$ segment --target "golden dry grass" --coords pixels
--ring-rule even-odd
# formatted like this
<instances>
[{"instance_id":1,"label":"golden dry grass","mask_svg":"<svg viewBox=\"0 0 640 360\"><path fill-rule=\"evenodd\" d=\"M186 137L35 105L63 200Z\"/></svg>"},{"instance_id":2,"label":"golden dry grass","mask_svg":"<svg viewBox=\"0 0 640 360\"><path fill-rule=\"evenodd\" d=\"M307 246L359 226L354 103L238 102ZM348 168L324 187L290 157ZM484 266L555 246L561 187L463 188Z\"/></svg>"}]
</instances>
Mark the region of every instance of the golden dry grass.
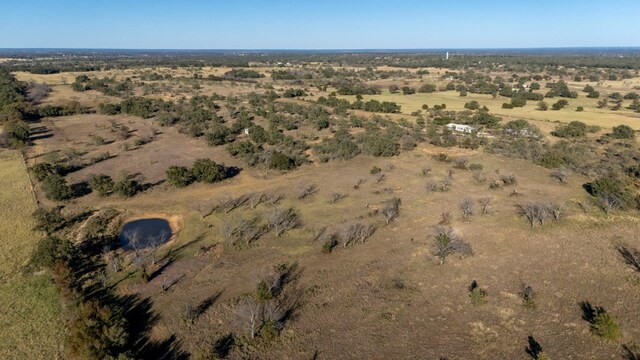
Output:
<instances>
[{"instance_id":1,"label":"golden dry grass","mask_svg":"<svg viewBox=\"0 0 640 360\"><path fill-rule=\"evenodd\" d=\"M32 231L34 223L31 216L35 208L26 172L19 154L14 151L1 151L0 156L0 206L2 213L0 220L0 310L0 359L51 359L62 358L63 351L62 347L65 331L61 310L56 291L48 276L23 273L22 268L28 261L31 253L42 234Z\"/></svg>"}]
</instances>

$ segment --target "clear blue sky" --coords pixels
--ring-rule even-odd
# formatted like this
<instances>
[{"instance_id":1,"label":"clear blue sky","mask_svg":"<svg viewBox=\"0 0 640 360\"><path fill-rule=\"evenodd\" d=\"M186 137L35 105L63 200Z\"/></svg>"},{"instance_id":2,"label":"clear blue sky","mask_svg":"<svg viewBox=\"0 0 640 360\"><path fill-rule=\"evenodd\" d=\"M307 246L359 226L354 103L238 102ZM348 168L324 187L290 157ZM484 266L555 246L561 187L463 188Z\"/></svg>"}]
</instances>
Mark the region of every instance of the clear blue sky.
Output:
<instances>
[{"instance_id":1,"label":"clear blue sky","mask_svg":"<svg viewBox=\"0 0 640 360\"><path fill-rule=\"evenodd\" d=\"M346 49L550 47L615 46L640 46L640 0L603 1L599 0L542 0L532 1L510 0L451 0L445 1L415 0L272 0L1 0L0 5L0 48L80 48L209 49Z\"/></svg>"}]
</instances>

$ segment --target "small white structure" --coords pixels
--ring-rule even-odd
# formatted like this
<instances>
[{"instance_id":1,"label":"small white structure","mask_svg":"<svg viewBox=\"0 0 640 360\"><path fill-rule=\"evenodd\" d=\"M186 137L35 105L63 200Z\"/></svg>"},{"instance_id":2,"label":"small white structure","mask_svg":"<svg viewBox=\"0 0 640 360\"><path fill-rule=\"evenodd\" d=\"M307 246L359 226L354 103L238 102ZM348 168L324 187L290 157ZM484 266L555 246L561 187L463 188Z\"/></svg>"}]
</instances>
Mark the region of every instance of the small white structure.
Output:
<instances>
[{"instance_id":1,"label":"small white structure","mask_svg":"<svg viewBox=\"0 0 640 360\"><path fill-rule=\"evenodd\" d=\"M450 123L445 126L449 129L453 131L465 133L473 133L477 131L477 129L476 128L469 125L458 124L452 123Z\"/></svg>"},{"instance_id":2,"label":"small white structure","mask_svg":"<svg viewBox=\"0 0 640 360\"><path fill-rule=\"evenodd\" d=\"M250 128L245 128L244 130L244 134L249 135L250 134L249 129Z\"/></svg>"}]
</instances>

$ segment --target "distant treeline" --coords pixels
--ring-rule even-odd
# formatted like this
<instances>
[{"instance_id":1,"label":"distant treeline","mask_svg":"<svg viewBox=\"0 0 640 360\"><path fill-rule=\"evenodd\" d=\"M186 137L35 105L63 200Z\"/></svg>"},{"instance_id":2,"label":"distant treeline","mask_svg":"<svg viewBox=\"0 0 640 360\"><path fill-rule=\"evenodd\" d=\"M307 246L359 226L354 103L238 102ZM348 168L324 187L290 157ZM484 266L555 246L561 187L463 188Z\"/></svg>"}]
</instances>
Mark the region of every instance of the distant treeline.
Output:
<instances>
[{"instance_id":1,"label":"distant treeline","mask_svg":"<svg viewBox=\"0 0 640 360\"><path fill-rule=\"evenodd\" d=\"M212 51L160 51L52 50L17 50L0 52L3 57L16 58L3 64L13 71L28 71L42 74L75 71L88 71L162 66L167 67L218 67L225 66L238 68L247 67L252 63L279 65L319 62L328 64L370 67L387 65L404 68L437 67L455 69L475 68L480 69L494 69L499 67L508 71L539 71L549 68L565 67L578 68L603 68L640 70L640 51L619 49L607 51L585 50L576 49L575 51L558 52L526 51L519 52L511 51L453 51L447 60L444 55L445 51L439 52L422 52L418 51L392 52L377 51L373 52L335 52L325 51L296 52ZM26 58L31 61L18 60Z\"/></svg>"}]
</instances>

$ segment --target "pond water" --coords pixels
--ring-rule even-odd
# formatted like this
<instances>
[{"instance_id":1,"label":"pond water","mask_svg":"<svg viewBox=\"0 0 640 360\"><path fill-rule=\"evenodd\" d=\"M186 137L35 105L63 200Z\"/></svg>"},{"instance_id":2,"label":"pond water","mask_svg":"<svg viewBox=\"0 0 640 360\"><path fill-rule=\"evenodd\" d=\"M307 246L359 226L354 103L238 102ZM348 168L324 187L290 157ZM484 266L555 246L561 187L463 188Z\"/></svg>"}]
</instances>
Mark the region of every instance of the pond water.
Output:
<instances>
[{"instance_id":1,"label":"pond water","mask_svg":"<svg viewBox=\"0 0 640 360\"><path fill-rule=\"evenodd\" d=\"M135 248L139 250L159 245L168 241L172 235L172 231L169 223L167 220L159 218L151 218L149 219L142 219L129 222L125 224L120 235L120 240L123 247L129 249Z\"/></svg>"}]
</instances>

